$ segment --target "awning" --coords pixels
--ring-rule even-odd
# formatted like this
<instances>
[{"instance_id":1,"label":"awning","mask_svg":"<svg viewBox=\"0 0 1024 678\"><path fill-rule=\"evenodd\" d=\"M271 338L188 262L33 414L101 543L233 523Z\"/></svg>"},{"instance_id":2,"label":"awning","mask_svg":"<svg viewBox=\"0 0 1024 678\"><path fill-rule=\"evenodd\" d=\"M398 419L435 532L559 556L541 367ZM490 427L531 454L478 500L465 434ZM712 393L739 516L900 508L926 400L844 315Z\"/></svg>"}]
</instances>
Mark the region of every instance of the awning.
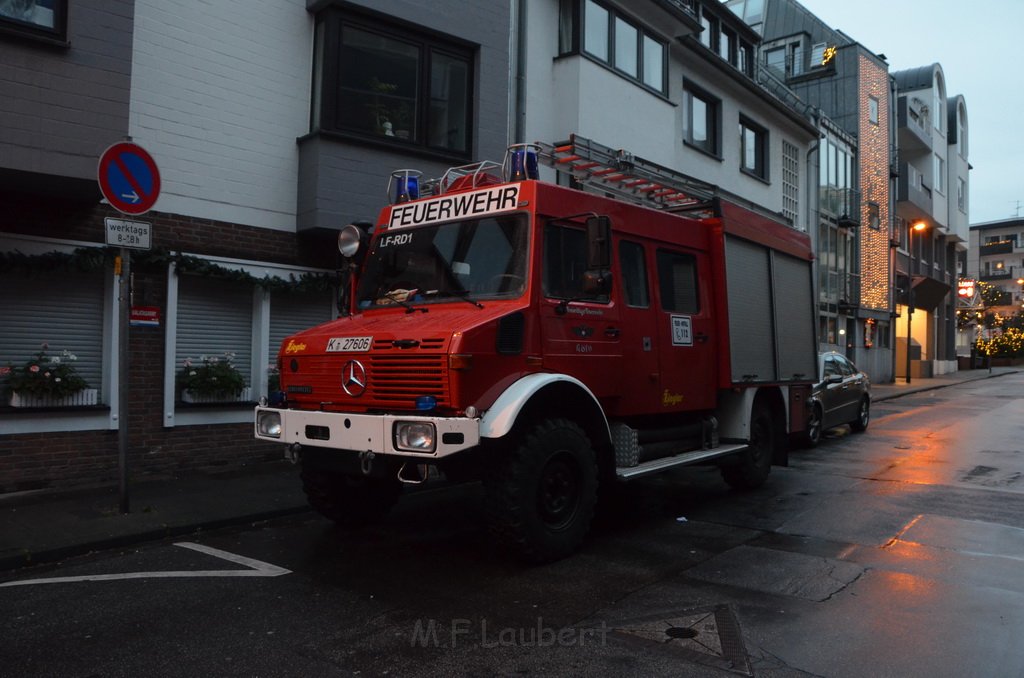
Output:
<instances>
[{"instance_id":1,"label":"awning","mask_svg":"<svg viewBox=\"0 0 1024 678\"><path fill-rule=\"evenodd\" d=\"M914 307L929 311L933 310L940 304L941 304L951 289L951 286L935 278L924 276L913 276L912 283L912 287L914 298Z\"/></svg>"}]
</instances>

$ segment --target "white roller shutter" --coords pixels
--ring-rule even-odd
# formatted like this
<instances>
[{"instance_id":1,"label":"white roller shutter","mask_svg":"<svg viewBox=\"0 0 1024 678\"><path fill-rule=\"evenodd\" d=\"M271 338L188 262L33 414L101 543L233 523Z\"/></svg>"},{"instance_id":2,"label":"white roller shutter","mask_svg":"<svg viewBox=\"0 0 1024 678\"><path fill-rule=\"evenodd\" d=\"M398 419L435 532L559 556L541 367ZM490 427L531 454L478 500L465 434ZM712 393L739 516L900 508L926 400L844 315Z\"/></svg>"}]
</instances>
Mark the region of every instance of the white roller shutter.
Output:
<instances>
[{"instance_id":1,"label":"white roller shutter","mask_svg":"<svg viewBox=\"0 0 1024 678\"><path fill-rule=\"evenodd\" d=\"M253 314L253 287L247 284L191 275L182 275L179 282L175 372L179 372L186 357L196 361L202 356L215 356L221 358L227 353L234 353L234 365L245 378L247 384L251 385Z\"/></svg>"},{"instance_id":2,"label":"white roller shutter","mask_svg":"<svg viewBox=\"0 0 1024 678\"><path fill-rule=\"evenodd\" d=\"M334 299L332 294L328 293L309 294L303 293L272 292L271 296L268 356L271 362L275 361L283 340L298 331L312 327L331 320L334 316Z\"/></svg>"},{"instance_id":3,"label":"white roller shutter","mask_svg":"<svg viewBox=\"0 0 1024 678\"><path fill-rule=\"evenodd\" d=\"M21 273L0 273L0 365L22 364L39 351L43 342L48 343L48 355L58 355L65 349L76 355L75 369L88 383L90 388L102 389L103 324L105 299L103 273L49 273L45 276L29 277Z\"/></svg>"}]
</instances>

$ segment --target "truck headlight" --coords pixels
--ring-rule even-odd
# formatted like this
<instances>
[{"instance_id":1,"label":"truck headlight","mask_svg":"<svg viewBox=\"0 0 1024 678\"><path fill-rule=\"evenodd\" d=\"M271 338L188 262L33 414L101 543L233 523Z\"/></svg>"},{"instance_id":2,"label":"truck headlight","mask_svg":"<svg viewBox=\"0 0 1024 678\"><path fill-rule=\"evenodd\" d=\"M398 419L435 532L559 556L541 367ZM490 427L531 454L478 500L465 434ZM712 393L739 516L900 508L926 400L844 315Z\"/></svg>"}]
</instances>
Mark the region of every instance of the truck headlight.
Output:
<instances>
[{"instance_id":1,"label":"truck headlight","mask_svg":"<svg viewBox=\"0 0 1024 678\"><path fill-rule=\"evenodd\" d=\"M282 433L281 416L279 412L271 411L261 411L257 411L257 431L259 435L277 438L280 438Z\"/></svg>"},{"instance_id":2,"label":"truck headlight","mask_svg":"<svg viewBox=\"0 0 1024 678\"><path fill-rule=\"evenodd\" d=\"M429 453L435 450L435 426L431 423L403 421L397 421L394 425L394 444L397 450L421 453Z\"/></svg>"}]
</instances>

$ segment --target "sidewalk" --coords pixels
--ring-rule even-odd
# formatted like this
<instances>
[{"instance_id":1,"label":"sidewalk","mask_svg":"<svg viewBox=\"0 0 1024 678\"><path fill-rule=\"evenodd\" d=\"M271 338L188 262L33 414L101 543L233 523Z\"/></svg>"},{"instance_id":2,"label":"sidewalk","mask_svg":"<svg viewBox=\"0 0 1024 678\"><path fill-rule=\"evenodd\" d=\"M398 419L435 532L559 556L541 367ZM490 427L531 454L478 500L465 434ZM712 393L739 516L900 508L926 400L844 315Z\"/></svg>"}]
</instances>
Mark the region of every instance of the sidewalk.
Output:
<instances>
[{"instance_id":1,"label":"sidewalk","mask_svg":"<svg viewBox=\"0 0 1024 678\"><path fill-rule=\"evenodd\" d=\"M86 489L55 493L37 492L0 495L0 573L19 567L54 561L91 551L263 520L309 511L299 480L297 467L282 460L235 472L216 475L195 475L163 481L144 481L131 485L129 493L130 514L120 514L118 488ZM872 394L876 402L971 381L1016 373L1019 369L1004 367L960 372L928 379L913 379L912 383L872 384Z\"/></svg>"}]
</instances>

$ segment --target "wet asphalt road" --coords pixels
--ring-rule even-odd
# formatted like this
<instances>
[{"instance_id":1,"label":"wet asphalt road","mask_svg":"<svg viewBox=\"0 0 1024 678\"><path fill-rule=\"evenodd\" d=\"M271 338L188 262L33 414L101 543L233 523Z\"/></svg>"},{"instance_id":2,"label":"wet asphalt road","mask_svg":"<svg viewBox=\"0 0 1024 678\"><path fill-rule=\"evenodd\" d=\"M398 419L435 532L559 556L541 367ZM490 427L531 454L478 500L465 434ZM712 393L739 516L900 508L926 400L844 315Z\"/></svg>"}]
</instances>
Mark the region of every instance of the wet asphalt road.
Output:
<instances>
[{"instance_id":1,"label":"wet asphalt road","mask_svg":"<svg viewBox=\"0 0 1024 678\"><path fill-rule=\"evenodd\" d=\"M789 468L774 470L766 487L751 493L731 492L712 469L685 469L625 486L612 497L582 552L556 564L524 569L491 550L484 536L477 486L424 490L407 499L381 526L343 534L315 515L199 535L146 547L97 554L0 576L0 584L29 580L35 583L0 587L0 676L379 676L495 675L1024 676L1024 388L1024 375L1017 374L880 402L866 435L835 431L817 449L794 451Z\"/></svg>"}]
</instances>

